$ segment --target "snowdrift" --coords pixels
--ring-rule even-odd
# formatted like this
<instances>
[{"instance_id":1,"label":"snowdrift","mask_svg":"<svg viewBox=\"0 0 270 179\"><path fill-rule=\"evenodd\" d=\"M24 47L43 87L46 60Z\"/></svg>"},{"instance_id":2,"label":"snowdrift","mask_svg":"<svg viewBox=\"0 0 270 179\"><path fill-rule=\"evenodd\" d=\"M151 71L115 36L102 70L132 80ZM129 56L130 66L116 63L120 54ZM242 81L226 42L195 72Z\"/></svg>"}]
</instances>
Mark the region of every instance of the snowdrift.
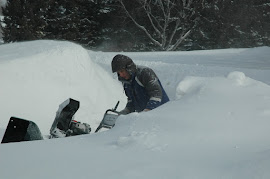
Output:
<instances>
[{"instance_id":1,"label":"snowdrift","mask_svg":"<svg viewBox=\"0 0 270 179\"><path fill-rule=\"evenodd\" d=\"M270 70L266 67L261 69L259 65L253 68L245 66L247 54L255 54L256 58L249 55L249 62L255 65L257 59L264 61L264 66L270 65L270 60L265 58L269 53L269 47L255 49L239 49L210 51L205 55L201 52L165 53L161 52L151 53L124 53L135 59L135 63L152 66L169 92L170 102L150 112L135 113L119 117L114 128L98 133L67 138L0 145L0 178L66 178L137 178L197 178L201 179L232 178L242 179L255 178L270 179L270 145L269 141L270 111L270 91L269 80ZM87 51L74 43L47 41L36 41L0 46L0 72L3 94L1 90L1 109L4 109L1 115L1 129L10 114L38 120L36 122L45 132L50 126L58 106L62 101L71 96L81 101L82 105L80 109L76 114L76 118L94 125L102 119L91 118L96 115L103 115L105 109L113 107L118 99L125 103L125 98L120 85L110 74L110 62L115 53L107 53ZM185 61L186 54L194 57L195 53L200 54L201 59L200 64ZM237 54L238 58L234 63L232 59L229 66L225 66L223 62L218 63L218 58L230 59ZM156 62L155 57L162 53L165 58L160 57ZM166 61L171 54L174 60ZM12 53L16 49L21 55ZM209 53L213 61L208 60ZM177 59L183 62L177 63ZM210 61L213 65L208 66Z\"/></svg>"},{"instance_id":2,"label":"snowdrift","mask_svg":"<svg viewBox=\"0 0 270 179\"><path fill-rule=\"evenodd\" d=\"M5 110L1 115L0 128L5 128L11 115L34 121L40 127L42 134L48 134L59 104L69 98L73 98L81 102L80 110L76 114L76 119L80 121L88 123L96 127L99 123L105 110L114 106L118 100L125 99L123 93L116 93L123 90L121 85L112 79L111 75L96 64L92 62L86 50L80 46L73 43L62 42L58 41L34 41L4 45L0 46L0 67L1 97L0 108ZM112 88L117 90L109 90Z\"/></svg>"}]
</instances>

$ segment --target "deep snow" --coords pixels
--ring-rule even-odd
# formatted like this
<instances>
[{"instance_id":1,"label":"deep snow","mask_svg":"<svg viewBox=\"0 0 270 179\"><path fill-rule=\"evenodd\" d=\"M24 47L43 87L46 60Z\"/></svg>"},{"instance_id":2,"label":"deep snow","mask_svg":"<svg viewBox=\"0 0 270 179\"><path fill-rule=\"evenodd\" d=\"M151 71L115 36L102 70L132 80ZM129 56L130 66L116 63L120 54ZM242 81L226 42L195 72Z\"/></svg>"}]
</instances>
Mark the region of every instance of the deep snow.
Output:
<instances>
[{"instance_id":1,"label":"deep snow","mask_svg":"<svg viewBox=\"0 0 270 179\"><path fill-rule=\"evenodd\" d=\"M160 52L122 53L131 57L136 64L150 66L156 71L170 98L170 102L150 112L136 113L119 117L115 128L94 134L58 139L8 144L0 144L0 178L10 179L19 178L125 178L198 178L202 179L231 178L243 179L252 178L270 178L270 143L269 139L270 113L270 47L265 47L246 49L230 49L184 52ZM124 107L126 100L123 90L115 75L111 74L110 65L111 60L116 53L110 53L87 51L80 46L69 42L60 41L33 41L0 46L1 117L0 124L1 138L11 115L34 121L40 128L44 136L48 135L50 127L53 121L59 104L70 97L81 101L81 107L75 115L76 120L89 123L94 131L97 127L106 109L111 108L120 100L119 110Z\"/></svg>"}]
</instances>

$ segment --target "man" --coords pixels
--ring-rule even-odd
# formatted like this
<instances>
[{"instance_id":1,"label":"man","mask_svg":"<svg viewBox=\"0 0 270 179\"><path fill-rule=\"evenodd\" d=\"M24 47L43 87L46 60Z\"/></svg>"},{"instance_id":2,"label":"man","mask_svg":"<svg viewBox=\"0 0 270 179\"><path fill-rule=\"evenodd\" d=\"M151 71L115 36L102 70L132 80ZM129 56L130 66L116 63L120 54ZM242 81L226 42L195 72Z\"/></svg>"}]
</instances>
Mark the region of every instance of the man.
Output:
<instances>
[{"instance_id":1,"label":"man","mask_svg":"<svg viewBox=\"0 0 270 179\"><path fill-rule=\"evenodd\" d=\"M111 64L112 68L112 73L117 72L118 76L118 80L122 82L125 92L126 96L128 97L128 101L125 108L119 113L123 114L127 114L133 112L149 111L169 101L169 99L158 78L152 69L142 66L136 66L132 60L132 59L125 55L117 54L113 59Z\"/></svg>"}]
</instances>

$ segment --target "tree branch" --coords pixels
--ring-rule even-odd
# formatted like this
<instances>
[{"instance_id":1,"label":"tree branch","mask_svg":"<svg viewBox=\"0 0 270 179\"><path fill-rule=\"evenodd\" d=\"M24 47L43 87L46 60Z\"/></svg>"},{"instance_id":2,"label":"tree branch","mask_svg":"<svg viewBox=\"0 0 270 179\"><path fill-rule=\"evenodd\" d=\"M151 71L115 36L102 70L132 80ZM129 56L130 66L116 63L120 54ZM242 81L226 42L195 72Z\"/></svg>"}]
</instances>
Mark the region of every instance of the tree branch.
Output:
<instances>
[{"instance_id":1,"label":"tree branch","mask_svg":"<svg viewBox=\"0 0 270 179\"><path fill-rule=\"evenodd\" d=\"M131 15L127 10L122 0L119 0L119 1L124 9L126 13L131 19L135 24L136 26L145 32L148 37L149 37L152 42L161 47L162 46L161 43L154 39L151 34L146 30L148 29L145 29L145 27L137 23L137 22Z\"/></svg>"}]
</instances>

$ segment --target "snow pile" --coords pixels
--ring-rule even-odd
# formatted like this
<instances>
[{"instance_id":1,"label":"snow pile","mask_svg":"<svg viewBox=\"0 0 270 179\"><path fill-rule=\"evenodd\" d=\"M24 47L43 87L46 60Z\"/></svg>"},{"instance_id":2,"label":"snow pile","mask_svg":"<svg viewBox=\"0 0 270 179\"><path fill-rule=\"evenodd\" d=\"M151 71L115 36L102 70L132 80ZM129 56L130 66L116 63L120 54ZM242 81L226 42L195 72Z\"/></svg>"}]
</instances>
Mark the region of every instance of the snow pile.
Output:
<instances>
[{"instance_id":1,"label":"snow pile","mask_svg":"<svg viewBox=\"0 0 270 179\"><path fill-rule=\"evenodd\" d=\"M251 178L269 179L270 153L269 133L270 119L270 101L269 70L270 60L265 57L269 55L269 47L249 49L232 49L211 51L180 52L124 53L133 58L135 63L152 67L157 73L170 97L171 101L160 107L149 112L135 113L119 117L115 127L111 130L68 138L8 144L0 144L0 178L105 178L199 178L203 179L230 178L244 179ZM38 41L32 42L6 45L0 47L1 100L1 131L5 128L6 119L11 115L21 116L35 121L43 131L48 132L58 106L62 101L71 96L81 101L81 106L75 117L81 121L90 123L93 128L101 120L93 117L104 113L106 108L113 108L118 98L121 105L119 109L123 108L126 101L121 85L111 73L110 66L111 59L117 53L88 52L79 46L71 43L50 41ZM199 53L201 60L187 61ZM250 64L254 64L254 69L247 65L247 59ZM233 63L232 56L238 59ZM224 66L225 60L231 61ZM262 62L257 65L256 61ZM16 54L13 53L16 48Z\"/></svg>"},{"instance_id":2,"label":"snow pile","mask_svg":"<svg viewBox=\"0 0 270 179\"><path fill-rule=\"evenodd\" d=\"M14 116L23 118L34 121L41 129L42 133L47 134L56 114L59 104L69 98L72 98L80 101L80 110L76 113L78 120L88 123L94 126L98 125L106 108L111 108L116 104L117 100L125 99L124 95L117 92L122 90L121 85L116 83L107 72L91 61L87 51L80 46L72 43L48 41L35 41L31 42L18 43L1 46L0 51L1 57L0 64L1 97L0 108L5 110L0 123L1 128L5 128L10 116ZM109 90L112 88L117 90Z\"/></svg>"}]
</instances>

